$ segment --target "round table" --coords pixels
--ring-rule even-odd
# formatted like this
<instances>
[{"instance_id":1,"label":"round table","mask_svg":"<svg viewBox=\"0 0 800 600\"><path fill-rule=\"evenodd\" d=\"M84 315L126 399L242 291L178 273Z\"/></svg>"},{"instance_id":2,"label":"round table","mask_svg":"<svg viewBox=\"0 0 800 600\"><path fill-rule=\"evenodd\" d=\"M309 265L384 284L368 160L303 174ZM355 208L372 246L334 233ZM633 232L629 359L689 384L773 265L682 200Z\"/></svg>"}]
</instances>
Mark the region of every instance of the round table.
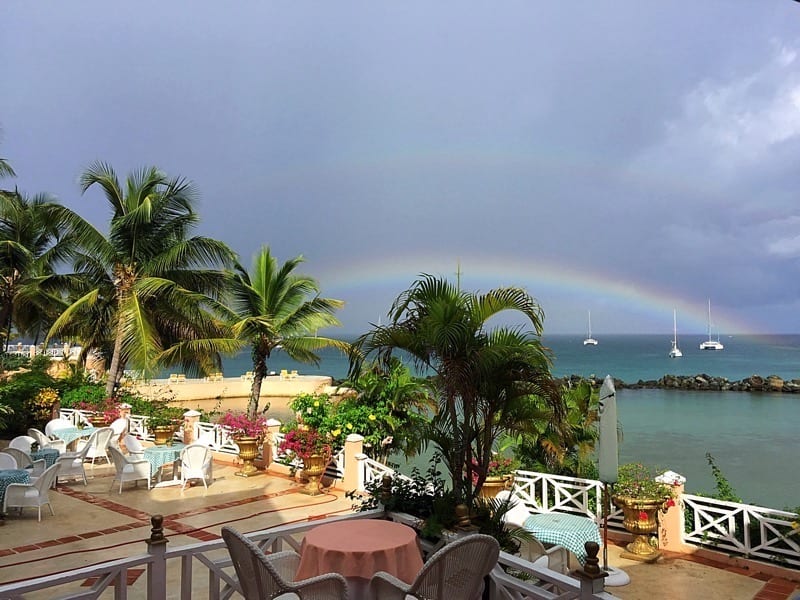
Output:
<instances>
[{"instance_id":1,"label":"round table","mask_svg":"<svg viewBox=\"0 0 800 600\"><path fill-rule=\"evenodd\" d=\"M0 514L4 513L3 509L4 499L6 488L13 483L29 483L30 479L28 471L23 469L9 469L5 470L0 470Z\"/></svg>"},{"instance_id":2,"label":"round table","mask_svg":"<svg viewBox=\"0 0 800 600\"><path fill-rule=\"evenodd\" d=\"M71 427L67 427L53 430L53 436L64 441L68 445L78 439L90 436L95 431L95 427L84 427L82 430L75 426Z\"/></svg>"},{"instance_id":3,"label":"round table","mask_svg":"<svg viewBox=\"0 0 800 600\"><path fill-rule=\"evenodd\" d=\"M164 445L153 446L145 448L143 453L144 457L151 464L151 477L157 474L159 483L161 480L161 467L167 464L174 463L180 458L181 451L185 446L180 443L174 443L172 446ZM173 477L176 475L173 472Z\"/></svg>"},{"instance_id":4,"label":"round table","mask_svg":"<svg viewBox=\"0 0 800 600\"><path fill-rule=\"evenodd\" d=\"M32 460L45 459L46 467L48 468L54 465L60 454L59 451L53 448L44 448L30 453Z\"/></svg>"},{"instance_id":5,"label":"round table","mask_svg":"<svg viewBox=\"0 0 800 600\"><path fill-rule=\"evenodd\" d=\"M422 557L415 530L405 525L390 521L371 519L351 519L321 525L307 532L301 546L301 559L295 579L299 580L326 573L339 573L346 578L355 598L365 597L369 581L373 574L379 571L385 571L408 583L413 582L423 565Z\"/></svg>"},{"instance_id":6,"label":"round table","mask_svg":"<svg viewBox=\"0 0 800 600\"><path fill-rule=\"evenodd\" d=\"M583 565L587 556L584 544L588 541L593 541L602 547L602 540L600 533L599 526L590 518L562 513L544 513L532 515L524 521L524 529L530 532L542 543L562 546L574 554Z\"/></svg>"}]
</instances>

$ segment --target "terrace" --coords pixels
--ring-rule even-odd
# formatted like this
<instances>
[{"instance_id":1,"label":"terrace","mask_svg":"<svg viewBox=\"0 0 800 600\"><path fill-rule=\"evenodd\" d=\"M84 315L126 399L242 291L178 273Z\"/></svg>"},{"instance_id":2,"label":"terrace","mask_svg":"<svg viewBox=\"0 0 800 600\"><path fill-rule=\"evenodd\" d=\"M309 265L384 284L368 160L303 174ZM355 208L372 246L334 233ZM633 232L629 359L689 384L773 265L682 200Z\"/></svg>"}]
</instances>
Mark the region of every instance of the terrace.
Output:
<instances>
[{"instance_id":1,"label":"terrace","mask_svg":"<svg viewBox=\"0 0 800 600\"><path fill-rule=\"evenodd\" d=\"M87 466L89 484L61 483L52 495L56 517L47 514L38 522L34 511L8 517L0 533L0 598L163 598L218 598L237 597L230 587L233 570L219 532L224 524L249 533L269 550L298 549L304 533L328 519L385 517L383 513L354 513L345 493L383 475L387 468L360 455L356 436L341 457L346 479L317 497L299 494L302 485L287 475L284 466L272 464L269 471L257 477L243 478L233 475L238 469L224 439L215 453L214 480L206 492L201 484L182 491L179 485L148 489L127 484L121 495L111 483L114 468L107 465ZM617 516L612 514L608 564L626 570L632 582L624 587L607 587L605 593L580 596L580 582L503 553L500 562L558 587L559 595L527 583L496 579L492 598L676 598L779 599L796 597L800 559L796 544L787 546L785 513L682 495L686 513L692 515L694 530L673 541L657 564L643 564L620 557L627 535L619 529ZM596 482L519 471L515 490L533 512L564 512L595 517L601 486ZM152 543L152 515L163 515L163 531L168 543ZM744 537L731 534L744 522L758 525L763 535ZM775 566L776 554L784 566ZM724 552L708 549L713 545Z\"/></svg>"}]
</instances>

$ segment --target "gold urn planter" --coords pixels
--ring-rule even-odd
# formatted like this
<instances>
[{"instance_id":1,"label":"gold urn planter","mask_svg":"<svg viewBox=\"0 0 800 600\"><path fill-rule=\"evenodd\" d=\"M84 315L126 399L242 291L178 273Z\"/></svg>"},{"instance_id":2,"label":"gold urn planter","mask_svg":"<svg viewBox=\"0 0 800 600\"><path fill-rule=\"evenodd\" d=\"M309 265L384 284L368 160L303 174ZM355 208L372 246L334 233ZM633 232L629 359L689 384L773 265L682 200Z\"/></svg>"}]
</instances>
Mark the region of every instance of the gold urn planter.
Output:
<instances>
[{"instance_id":1,"label":"gold urn planter","mask_svg":"<svg viewBox=\"0 0 800 600\"><path fill-rule=\"evenodd\" d=\"M658 559L661 555L657 548L651 542L651 536L657 532L658 526L658 512L664 505L665 499L637 498L622 496L613 496L612 503L623 511L623 525L625 529L636 536L633 542L626 545L626 552L621 553L621 557L647 562L652 562Z\"/></svg>"},{"instance_id":2,"label":"gold urn planter","mask_svg":"<svg viewBox=\"0 0 800 600\"><path fill-rule=\"evenodd\" d=\"M313 454L303 459L304 468L303 473L308 479L308 483L300 492L312 496L323 494L319 488L321 478L324 473L328 460L326 456L318 454Z\"/></svg>"},{"instance_id":3,"label":"gold urn planter","mask_svg":"<svg viewBox=\"0 0 800 600\"><path fill-rule=\"evenodd\" d=\"M175 431L174 425L162 425L153 427L154 443L157 445L166 445L171 446L173 443L173 438Z\"/></svg>"},{"instance_id":4,"label":"gold urn planter","mask_svg":"<svg viewBox=\"0 0 800 600\"><path fill-rule=\"evenodd\" d=\"M253 461L259 456L258 446L260 438L248 436L237 436L234 440L239 449L238 457L242 460L242 467L240 471L235 472L235 476L248 477L260 474Z\"/></svg>"},{"instance_id":5,"label":"gold urn planter","mask_svg":"<svg viewBox=\"0 0 800 600\"><path fill-rule=\"evenodd\" d=\"M514 474L506 474L508 475L492 476L487 476L479 492L479 496L485 498L495 498L500 491L509 490L513 487L514 478Z\"/></svg>"}]
</instances>

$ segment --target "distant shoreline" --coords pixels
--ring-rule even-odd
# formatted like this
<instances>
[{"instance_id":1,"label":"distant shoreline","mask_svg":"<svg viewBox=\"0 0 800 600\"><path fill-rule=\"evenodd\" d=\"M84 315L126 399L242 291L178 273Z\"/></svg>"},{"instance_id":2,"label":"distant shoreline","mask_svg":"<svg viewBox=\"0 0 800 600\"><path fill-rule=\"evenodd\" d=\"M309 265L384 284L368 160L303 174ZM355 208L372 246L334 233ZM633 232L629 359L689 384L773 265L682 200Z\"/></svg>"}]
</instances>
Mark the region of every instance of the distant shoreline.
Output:
<instances>
[{"instance_id":1,"label":"distant shoreline","mask_svg":"<svg viewBox=\"0 0 800 600\"><path fill-rule=\"evenodd\" d=\"M687 376L667 374L658 379L650 380L639 380L633 384L614 378L615 387L621 389L668 389L691 391L723 391L793 393L800 393L800 379L785 380L779 376L773 375L765 377L755 375L739 380L729 380L728 378L711 376L706 374L699 374ZM599 387L603 380L593 376L585 377L574 375L558 379L566 384L575 384L582 380L587 380L595 387Z\"/></svg>"}]
</instances>

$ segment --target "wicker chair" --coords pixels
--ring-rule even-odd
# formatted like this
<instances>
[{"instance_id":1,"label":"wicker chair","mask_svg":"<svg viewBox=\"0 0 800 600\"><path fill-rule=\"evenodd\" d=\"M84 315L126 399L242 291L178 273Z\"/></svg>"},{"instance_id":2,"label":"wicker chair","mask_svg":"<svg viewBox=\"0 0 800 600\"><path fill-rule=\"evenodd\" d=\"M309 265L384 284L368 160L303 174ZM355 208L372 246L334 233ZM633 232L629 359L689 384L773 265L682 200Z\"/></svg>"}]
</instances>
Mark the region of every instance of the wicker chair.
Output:
<instances>
[{"instance_id":1,"label":"wicker chair","mask_svg":"<svg viewBox=\"0 0 800 600\"><path fill-rule=\"evenodd\" d=\"M39 443L40 449L49 448L56 449L60 454L66 451L66 444L63 440L50 438L41 431L35 428L29 428L26 433L35 439Z\"/></svg>"},{"instance_id":2,"label":"wicker chair","mask_svg":"<svg viewBox=\"0 0 800 600\"><path fill-rule=\"evenodd\" d=\"M8 447L0 451L0 454L7 454L14 458L16 465L15 467L6 467L2 465L5 464L0 459L0 469L5 468L14 468L28 470L31 482L35 481L38 477L42 475L46 469L46 461L43 459L33 460L31 456L26 452L17 448Z\"/></svg>"},{"instance_id":3,"label":"wicker chair","mask_svg":"<svg viewBox=\"0 0 800 600\"><path fill-rule=\"evenodd\" d=\"M341 575L332 573L297 581L292 580L299 564L300 558L298 554L292 551L281 552L267 555L255 544L235 529L225 526L222 530L222 536L228 548L238 578L239 590L246 600L271 600L285 594L294 593L300 600L347 600L347 583Z\"/></svg>"},{"instance_id":4,"label":"wicker chair","mask_svg":"<svg viewBox=\"0 0 800 600\"><path fill-rule=\"evenodd\" d=\"M115 481L119 481L119 492L121 495L124 482L134 481L138 487L138 480L145 480L149 490L151 486L151 466L148 460L125 457L117 447L109 445L108 448L115 466L115 475L112 481L112 488Z\"/></svg>"},{"instance_id":5,"label":"wicker chair","mask_svg":"<svg viewBox=\"0 0 800 600\"><path fill-rule=\"evenodd\" d=\"M54 465L45 470L43 474L32 483L11 483L6 488L3 506L3 511L7 512L9 508L15 507L19 508L20 516L24 507L36 507L38 510L38 521L41 521L41 507L46 504L50 508L51 515L55 515L52 505L49 499L49 488L51 487L60 467L59 463Z\"/></svg>"},{"instance_id":6,"label":"wicker chair","mask_svg":"<svg viewBox=\"0 0 800 600\"><path fill-rule=\"evenodd\" d=\"M478 596L482 590L484 577L492 570L497 563L500 549L498 543L493 537L480 534L473 534L459 539L446 545L431 556L425 564L413 583L409 584L386 572L375 573L370 581L370 596L382 600L406 600L410 597L421 600L441 600L470 599Z\"/></svg>"}]
</instances>

